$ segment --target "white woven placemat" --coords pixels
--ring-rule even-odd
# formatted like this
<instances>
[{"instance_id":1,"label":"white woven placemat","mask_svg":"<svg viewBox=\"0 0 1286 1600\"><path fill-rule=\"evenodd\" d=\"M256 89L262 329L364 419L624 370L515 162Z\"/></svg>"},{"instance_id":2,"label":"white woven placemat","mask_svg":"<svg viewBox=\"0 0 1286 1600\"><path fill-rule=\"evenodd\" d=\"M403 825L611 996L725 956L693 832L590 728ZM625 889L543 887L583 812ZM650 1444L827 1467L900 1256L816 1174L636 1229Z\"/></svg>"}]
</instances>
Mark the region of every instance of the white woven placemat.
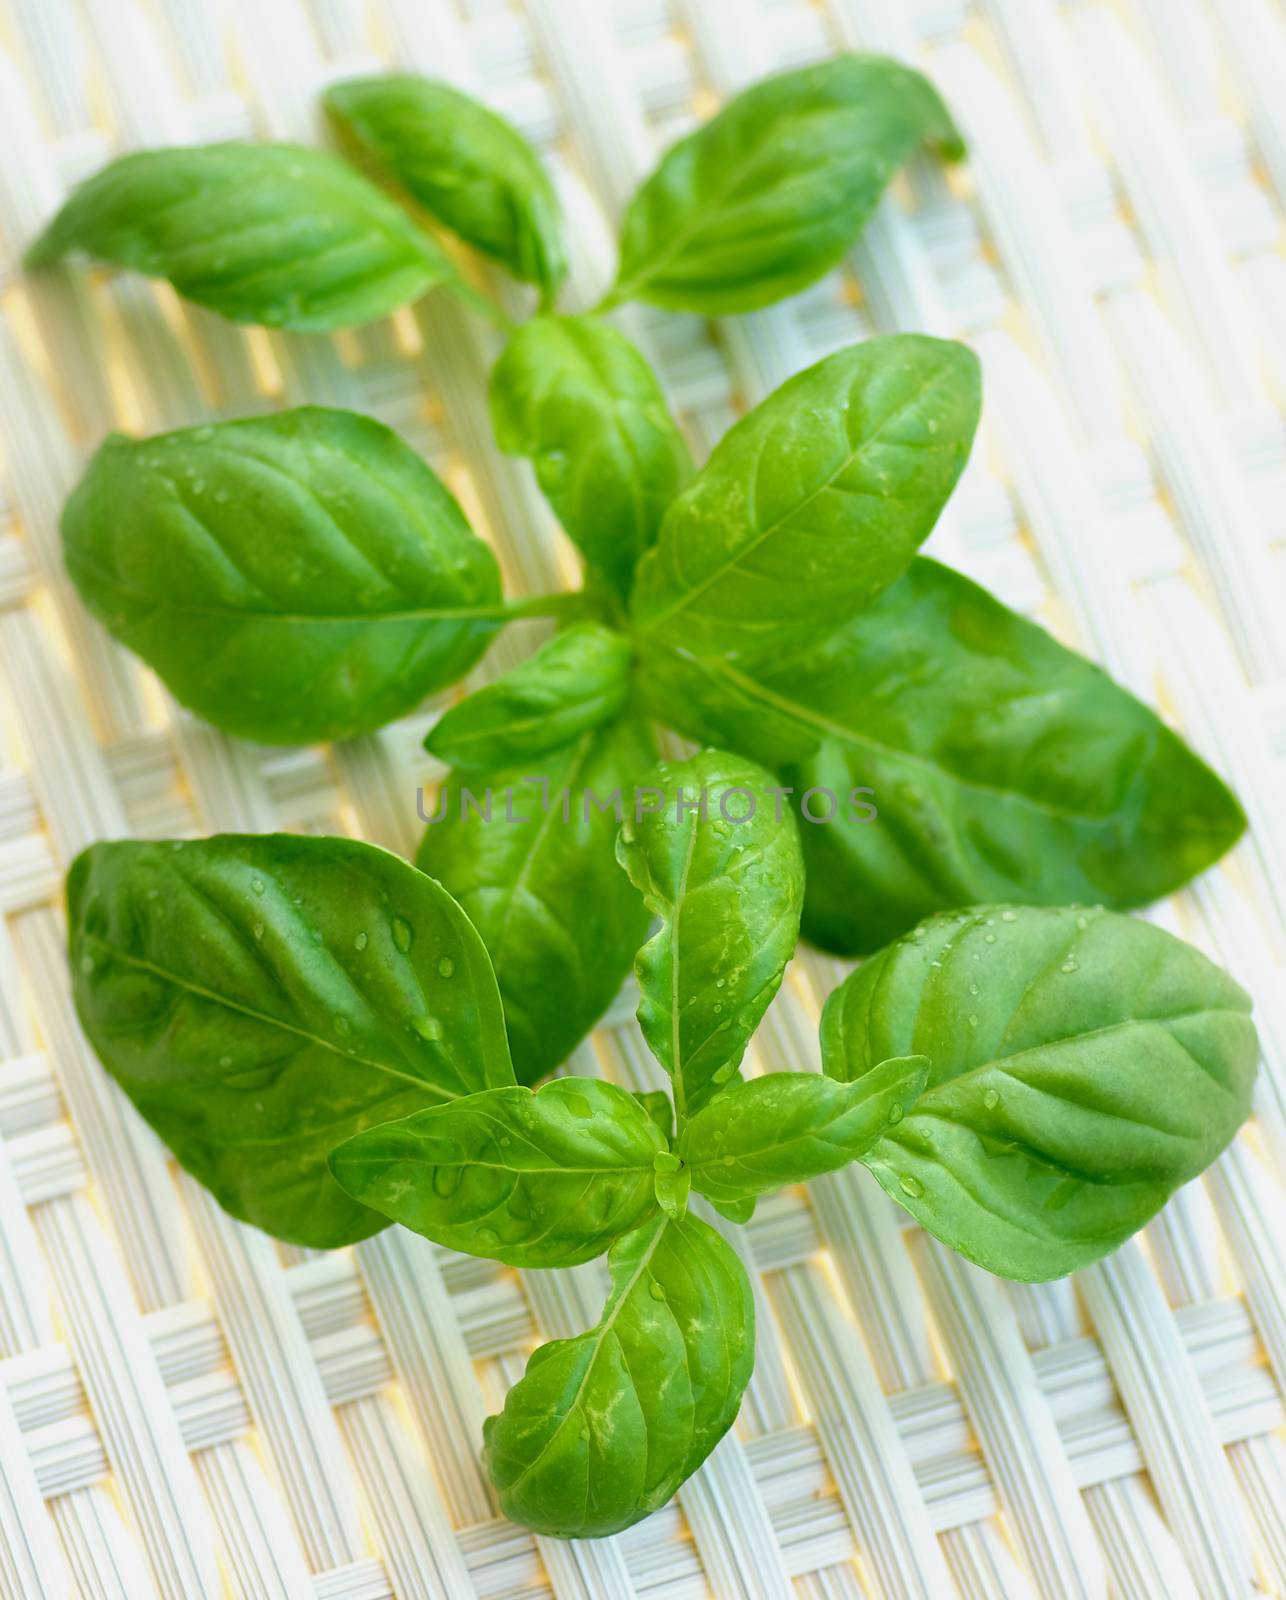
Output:
<instances>
[{"instance_id":1,"label":"white woven placemat","mask_svg":"<svg viewBox=\"0 0 1286 1600\"><path fill-rule=\"evenodd\" d=\"M1286 19L1276 0L234 0L0 0L0 1526L0 1596L358 1600L522 1596L801 1597L1241 1597L1286 1587L1286 1285L1281 1170L1286 1164L1286 773L1286 431ZM787 306L719 324L637 310L624 322L655 362L698 451L790 372L869 332L914 329L969 338L984 360L988 399L980 447L933 547L1154 700L1235 785L1253 821L1250 841L1157 915L1226 964L1255 994L1266 1057L1252 1126L1138 1241L1075 1280L1037 1288L1002 1285L924 1239L866 1178L851 1172L772 1199L742 1235L758 1273L761 1353L738 1427L672 1506L618 1539L583 1546L536 1539L498 1519L478 1464L479 1427L539 1337L575 1331L599 1304L598 1270L520 1275L396 1231L331 1256L288 1250L231 1221L173 1165L93 1061L69 1012L59 898L65 864L94 838L272 828L356 833L406 851L415 845L415 788L437 776L419 746L429 712L346 748L280 752L235 743L184 715L88 619L62 576L56 515L87 453L111 426L146 432L283 403L328 402L372 411L424 449L500 553L511 590L549 586L574 568L525 469L494 452L484 402L495 337L439 296L370 331L330 340L235 330L139 278L67 270L24 280L16 258L68 185L128 147L233 137L318 139L317 90L327 78L393 64L455 79L513 117L555 165L575 238L574 301L589 304L612 270L611 221L660 148L748 79L849 46L903 54L931 73L971 138L970 164L949 176L925 162L897 187L843 271ZM752 1052L762 1067L790 1067L813 1053L819 1003L841 969L814 955L797 960ZM625 998L572 1065L643 1085L650 1071ZM517 659L534 635L514 630L486 670Z\"/></svg>"}]
</instances>

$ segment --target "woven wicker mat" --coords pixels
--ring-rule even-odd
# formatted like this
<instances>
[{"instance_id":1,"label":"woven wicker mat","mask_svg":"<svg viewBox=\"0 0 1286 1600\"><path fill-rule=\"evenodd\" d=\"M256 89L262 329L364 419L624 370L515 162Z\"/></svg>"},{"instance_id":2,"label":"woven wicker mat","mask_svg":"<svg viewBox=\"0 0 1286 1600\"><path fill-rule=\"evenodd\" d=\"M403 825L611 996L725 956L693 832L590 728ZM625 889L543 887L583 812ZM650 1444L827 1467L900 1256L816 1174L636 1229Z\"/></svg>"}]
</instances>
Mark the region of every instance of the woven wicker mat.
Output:
<instances>
[{"instance_id":1,"label":"woven wicker mat","mask_svg":"<svg viewBox=\"0 0 1286 1600\"><path fill-rule=\"evenodd\" d=\"M317 1597L808 1597L1246 1596L1286 1585L1286 1289L1280 1173L1286 1148L1286 821L1281 803L1286 718L1286 445L1278 402L1286 391L1286 19L1269 0L498 0L0 0L0 1414L0 1592L7 1597ZM381 326L333 340L237 331L137 277L66 270L25 281L16 256L69 184L131 146L236 137L318 138L317 89L329 77L394 64L456 79L512 116L555 166L576 241L575 304L589 303L612 271L611 221L660 148L749 78L854 45L906 55L932 73L969 134L971 163L949 177L925 162L901 182L842 271L790 305L723 324L636 310L625 323L656 363L698 451L790 372L869 332L913 328L970 338L986 363L987 409L981 445L932 547L1103 663L1166 712L1234 783L1254 824L1249 842L1156 916L1214 954L1255 992L1266 1057L1252 1126L1140 1239L1074 1280L1030 1289L988 1278L918 1234L868 1179L845 1173L765 1203L744 1236L761 1306L760 1360L737 1428L669 1508L617 1539L579 1546L538 1539L498 1519L478 1462L479 1428L539 1337L576 1331L602 1303L597 1269L524 1275L444 1252L400 1230L330 1256L285 1249L231 1221L171 1164L86 1051L68 1006L59 889L72 853L98 837L280 828L354 833L406 850L416 840L415 789L437 776L419 745L431 710L346 748L279 752L232 742L186 716L87 619L59 569L56 514L87 452L111 426L144 431L305 399L363 408L402 430L447 475L519 590L570 577L573 564L524 468L493 451L483 402L494 337L439 296ZM812 1058L819 1003L842 969L801 955L752 1052L764 1069ZM640 1087L652 1079L626 996L572 1064ZM490 673L527 652L531 630L494 651Z\"/></svg>"}]
</instances>

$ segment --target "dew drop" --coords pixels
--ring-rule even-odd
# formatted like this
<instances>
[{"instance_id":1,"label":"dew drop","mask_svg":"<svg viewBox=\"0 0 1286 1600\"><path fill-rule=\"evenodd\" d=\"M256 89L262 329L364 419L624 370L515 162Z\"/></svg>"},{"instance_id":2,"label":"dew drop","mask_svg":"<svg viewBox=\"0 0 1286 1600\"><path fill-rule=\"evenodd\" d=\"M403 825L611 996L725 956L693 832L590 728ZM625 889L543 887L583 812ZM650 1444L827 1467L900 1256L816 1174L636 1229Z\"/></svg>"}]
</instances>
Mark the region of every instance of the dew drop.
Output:
<instances>
[{"instance_id":1,"label":"dew drop","mask_svg":"<svg viewBox=\"0 0 1286 1600\"><path fill-rule=\"evenodd\" d=\"M715 1014L720 1014L723 1009L722 1003L716 1001L711 1008Z\"/></svg>"},{"instance_id":2,"label":"dew drop","mask_svg":"<svg viewBox=\"0 0 1286 1600\"><path fill-rule=\"evenodd\" d=\"M923 1185L918 1179L910 1175L902 1175L899 1179L899 1184L904 1193L913 1198L917 1198L923 1194Z\"/></svg>"},{"instance_id":3,"label":"dew drop","mask_svg":"<svg viewBox=\"0 0 1286 1600\"><path fill-rule=\"evenodd\" d=\"M251 885L253 893L257 896L262 896L265 891L265 882L260 878L256 877L252 881Z\"/></svg>"},{"instance_id":4,"label":"dew drop","mask_svg":"<svg viewBox=\"0 0 1286 1600\"><path fill-rule=\"evenodd\" d=\"M351 1033L351 1025L348 1019L341 1015L336 1015L333 1020L333 1025L336 1032L341 1036L345 1036Z\"/></svg>"},{"instance_id":5,"label":"dew drop","mask_svg":"<svg viewBox=\"0 0 1286 1600\"><path fill-rule=\"evenodd\" d=\"M968 1018L968 1023L971 1028L976 1028L979 1023L979 1018L977 1013L971 1013Z\"/></svg>"},{"instance_id":6,"label":"dew drop","mask_svg":"<svg viewBox=\"0 0 1286 1600\"><path fill-rule=\"evenodd\" d=\"M360 951L366 949L368 942L368 935L365 931L361 931L355 936L354 943L356 949Z\"/></svg>"},{"instance_id":7,"label":"dew drop","mask_svg":"<svg viewBox=\"0 0 1286 1600\"><path fill-rule=\"evenodd\" d=\"M409 923L403 917L394 917L392 924L392 936L397 949L403 953L407 953L412 945L413 932Z\"/></svg>"},{"instance_id":8,"label":"dew drop","mask_svg":"<svg viewBox=\"0 0 1286 1600\"><path fill-rule=\"evenodd\" d=\"M1073 959L1070 958L1062 964L1060 971L1065 974L1075 973L1078 969L1078 963Z\"/></svg>"},{"instance_id":9,"label":"dew drop","mask_svg":"<svg viewBox=\"0 0 1286 1600\"><path fill-rule=\"evenodd\" d=\"M1089 925L1088 918L1083 915L1078 915L1075 920L1076 926L1079 931L1085 931Z\"/></svg>"},{"instance_id":10,"label":"dew drop","mask_svg":"<svg viewBox=\"0 0 1286 1600\"><path fill-rule=\"evenodd\" d=\"M437 967L440 976L445 979L451 978L455 969L455 964L452 958L444 955L438 962Z\"/></svg>"},{"instance_id":11,"label":"dew drop","mask_svg":"<svg viewBox=\"0 0 1286 1600\"><path fill-rule=\"evenodd\" d=\"M649 1287L649 1293L654 1300L663 1301L667 1300L667 1292L664 1287L659 1281L653 1280Z\"/></svg>"},{"instance_id":12,"label":"dew drop","mask_svg":"<svg viewBox=\"0 0 1286 1600\"><path fill-rule=\"evenodd\" d=\"M1017 913L1011 910L1002 911L1001 918L1002 922L1011 923L1017 920Z\"/></svg>"},{"instance_id":13,"label":"dew drop","mask_svg":"<svg viewBox=\"0 0 1286 1600\"><path fill-rule=\"evenodd\" d=\"M478 1243L485 1248L492 1248L500 1243L500 1236L495 1230L485 1226L476 1228L475 1236Z\"/></svg>"},{"instance_id":14,"label":"dew drop","mask_svg":"<svg viewBox=\"0 0 1286 1600\"><path fill-rule=\"evenodd\" d=\"M890 1108L888 1118L889 1123L894 1125L902 1121L905 1113L904 1108L901 1103L894 1103Z\"/></svg>"},{"instance_id":15,"label":"dew drop","mask_svg":"<svg viewBox=\"0 0 1286 1600\"><path fill-rule=\"evenodd\" d=\"M411 1025L414 1032L423 1039L430 1042L436 1042L442 1038L443 1032L441 1023L435 1018L427 1014L418 1017L413 1020Z\"/></svg>"},{"instance_id":16,"label":"dew drop","mask_svg":"<svg viewBox=\"0 0 1286 1600\"><path fill-rule=\"evenodd\" d=\"M968 987L969 991L972 996L977 996L980 992L979 986L975 983L970 983Z\"/></svg>"},{"instance_id":17,"label":"dew drop","mask_svg":"<svg viewBox=\"0 0 1286 1600\"><path fill-rule=\"evenodd\" d=\"M999 1103L999 1092L993 1088L986 1091L983 1096L983 1104L988 1109L994 1109Z\"/></svg>"},{"instance_id":18,"label":"dew drop","mask_svg":"<svg viewBox=\"0 0 1286 1600\"><path fill-rule=\"evenodd\" d=\"M252 934L256 940L262 939L265 929L264 923L257 921L252 926Z\"/></svg>"},{"instance_id":19,"label":"dew drop","mask_svg":"<svg viewBox=\"0 0 1286 1600\"><path fill-rule=\"evenodd\" d=\"M736 1067L734 1063L729 1062L717 1069L712 1075L712 1081L718 1084L723 1084L730 1080L736 1072Z\"/></svg>"},{"instance_id":20,"label":"dew drop","mask_svg":"<svg viewBox=\"0 0 1286 1600\"><path fill-rule=\"evenodd\" d=\"M993 933L988 933L984 935L985 942L989 944L995 944L997 936Z\"/></svg>"},{"instance_id":21,"label":"dew drop","mask_svg":"<svg viewBox=\"0 0 1286 1600\"><path fill-rule=\"evenodd\" d=\"M219 1068L226 1069L232 1066L232 1057L225 1055L219 1058Z\"/></svg>"},{"instance_id":22,"label":"dew drop","mask_svg":"<svg viewBox=\"0 0 1286 1600\"><path fill-rule=\"evenodd\" d=\"M722 978L716 979L716 988L723 989L726 985L726 979Z\"/></svg>"},{"instance_id":23,"label":"dew drop","mask_svg":"<svg viewBox=\"0 0 1286 1600\"><path fill-rule=\"evenodd\" d=\"M447 1198L454 1194L461 1184L462 1172L457 1166L437 1166L433 1171L432 1186L434 1191L439 1197Z\"/></svg>"}]
</instances>

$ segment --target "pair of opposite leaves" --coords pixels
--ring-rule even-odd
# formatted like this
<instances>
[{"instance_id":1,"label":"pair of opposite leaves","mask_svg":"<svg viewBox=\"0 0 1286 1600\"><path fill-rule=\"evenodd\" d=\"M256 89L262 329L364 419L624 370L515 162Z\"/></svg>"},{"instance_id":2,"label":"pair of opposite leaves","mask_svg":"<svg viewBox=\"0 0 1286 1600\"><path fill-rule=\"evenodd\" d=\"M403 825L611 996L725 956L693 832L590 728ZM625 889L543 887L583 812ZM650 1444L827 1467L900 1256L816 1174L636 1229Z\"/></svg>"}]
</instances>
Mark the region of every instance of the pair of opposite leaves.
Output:
<instances>
[{"instance_id":1,"label":"pair of opposite leaves","mask_svg":"<svg viewBox=\"0 0 1286 1600\"><path fill-rule=\"evenodd\" d=\"M1246 1114L1258 1050L1246 995L1198 953L1155 927L1108 913L999 906L937 916L869 961L828 1000L822 1024L824 1074L781 1073L741 1082L735 1069L793 946L803 877L793 823L772 816L768 773L712 751L654 776L659 788L760 795L756 822L719 829L721 811L651 814L621 831L621 858L662 925L639 955L640 1019L683 1111L676 1130L667 1101L591 1080L559 1079L534 1092L514 1082L496 981L478 935L442 886L391 855L354 841L231 835L191 844L103 844L80 856L68 880L72 967L78 1012L100 1057L179 1158L235 1214L297 1242L330 1246L367 1236L393 1218L448 1246L524 1266L571 1265L610 1249L611 1294L595 1328L539 1350L486 1432L488 1465L507 1513L539 1531L579 1536L614 1532L664 1503L731 1425L753 1361L753 1302L741 1262L716 1230L685 1211L689 1185L730 1217L746 1218L758 1194L862 1160L894 1198L939 1237L992 1270L1035 1280L1064 1273L1113 1249L1217 1154Z\"/></svg>"},{"instance_id":2,"label":"pair of opposite leaves","mask_svg":"<svg viewBox=\"0 0 1286 1600\"><path fill-rule=\"evenodd\" d=\"M918 73L880 56L842 56L762 81L728 103L716 118L670 149L625 213L619 276L608 303L634 298L706 314L742 312L780 300L822 277L855 240L894 173L923 139L952 159L964 154L960 138L934 89ZM225 144L140 152L120 159L79 187L28 254L30 265L42 265L74 249L169 280L181 294L236 321L307 331L330 331L371 321L441 285L463 288L450 259L427 230L359 173L326 152L288 145ZM556 195L534 152L504 119L445 84L405 74L337 83L323 101L342 146L388 181L414 208L539 289L544 307L552 305L568 268Z\"/></svg>"}]
</instances>

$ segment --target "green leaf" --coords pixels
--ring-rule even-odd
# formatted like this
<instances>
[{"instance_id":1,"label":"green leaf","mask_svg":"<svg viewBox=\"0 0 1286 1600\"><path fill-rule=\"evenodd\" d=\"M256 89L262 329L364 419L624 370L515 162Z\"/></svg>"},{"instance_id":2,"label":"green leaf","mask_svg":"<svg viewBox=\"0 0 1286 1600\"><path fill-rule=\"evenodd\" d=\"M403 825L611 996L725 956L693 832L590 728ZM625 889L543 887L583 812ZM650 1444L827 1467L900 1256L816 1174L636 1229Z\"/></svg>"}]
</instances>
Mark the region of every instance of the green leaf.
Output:
<instances>
[{"instance_id":1,"label":"green leaf","mask_svg":"<svg viewBox=\"0 0 1286 1600\"><path fill-rule=\"evenodd\" d=\"M698 739L722 743L773 766L798 799L812 787L836 795L835 820L801 825L807 879L804 936L837 953L870 952L935 910L1001 898L1043 903L1105 902L1118 908L1144 904L1180 886L1230 848L1245 827L1240 807L1223 783L1156 715L1083 659L957 573L922 558L865 613L795 654L748 674L733 662L700 662L672 651L647 654L643 681L654 713ZM813 815L824 816L831 804L821 792L808 803Z\"/></svg>"},{"instance_id":2,"label":"green leaf","mask_svg":"<svg viewBox=\"0 0 1286 1600\"><path fill-rule=\"evenodd\" d=\"M732 1206L763 1193L841 1168L863 1155L890 1126L898 1124L927 1081L929 1063L922 1055L886 1060L849 1083L807 1072L771 1073L734 1086L711 1101L686 1125L678 1149L696 1190L721 1205Z\"/></svg>"},{"instance_id":3,"label":"green leaf","mask_svg":"<svg viewBox=\"0 0 1286 1600\"><path fill-rule=\"evenodd\" d=\"M609 300L642 299L671 309L718 315L748 312L798 292L833 268L861 232L889 181L922 141L932 142L948 160L964 155L963 142L938 94L921 74L880 56L842 55L827 61L766 79L733 98L715 118L671 148L631 201L624 218L619 278Z\"/></svg>"},{"instance_id":4,"label":"green leaf","mask_svg":"<svg viewBox=\"0 0 1286 1600\"><path fill-rule=\"evenodd\" d=\"M533 655L503 677L477 691L447 711L426 737L425 747L439 759L469 771L507 765L554 750L618 716L625 704L630 690L631 647L626 637L595 622L576 623L551 638Z\"/></svg>"},{"instance_id":5,"label":"green leaf","mask_svg":"<svg viewBox=\"0 0 1286 1600\"><path fill-rule=\"evenodd\" d=\"M329 153L294 145L226 143L145 151L123 156L78 186L25 257L29 267L43 266L74 250L169 281L181 295L232 320L306 332L327 332L368 323L419 297L454 273L438 246L372 184Z\"/></svg>"},{"instance_id":6,"label":"green leaf","mask_svg":"<svg viewBox=\"0 0 1286 1600\"><path fill-rule=\"evenodd\" d=\"M1017 1279L1042 1280L1062 1275L1109 1253L1150 1219L1176 1189L1199 1174L1227 1144L1248 1113L1258 1051L1249 998L1231 978L1188 945L1146 922L1095 910L992 906L935 917L864 964L828 1000L821 1025L825 1070L838 1079L858 1083L891 1055L924 1054L931 1063L928 1086L911 1108L862 1158L888 1193L928 1230L986 1269Z\"/></svg>"},{"instance_id":7,"label":"green leaf","mask_svg":"<svg viewBox=\"0 0 1286 1600\"><path fill-rule=\"evenodd\" d=\"M521 1086L491 1089L364 1131L332 1151L329 1168L342 1187L361 1203L444 1246L519 1267L569 1267L600 1255L614 1239L639 1225L653 1209L653 1161L665 1146L655 1125L633 1096L609 1083L577 1077L553 1080L535 1092Z\"/></svg>"},{"instance_id":8,"label":"green leaf","mask_svg":"<svg viewBox=\"0 0 1286 1600\"><path fill-rule=\"evenodd\" d=\"M775 994L796 944L804 887L803 867L796 821L771 796L772 775L743 758L712 749L682 763L662 763L642 781L637 818L626 818L617 843L617 856L652 914L661 917L661 928L639 952L635 964L640 987L639 1022L649 1046L673 1080L675 1103L680 1119L698 1109L734 1076L751 1036Z\"/></svg>"},{"instance_id":9,"label":"green leaf","mask_svg":"<svg viewBox=\"0 0 1286 1600\"><path fill-rule=\"evenodd\" d=\"M654 1158L654 1182L655 1198L658 1205L667 1216L676 1221L681 1220L686 1212L691 1186L691 1174L680 1158L670 1150L658 1151Z\"/></svg>"},{"instance_id":10,"label":"green leaf","mask_svg":"<svg viewBox=\"0 0 1286 1600\"><path fill-rule=\"evenodd\" d=\"M576 1338L548 1343L534 1353L521 1380L509 1391L503 1411L484 1423L485 1461L505 1516L537 1532L563 1537L596 1537L618 1532L658 1509L706 1458L734 1421L753 1365L754 1307L750 1285L737 1254L706 1224L689 1215L679 1222L658 1216L614 1244L610 1256L611 1292L600 1323Z\"/></svg>"},{"instance_id":11,"label":"green leaf","mask_svg":"<svg viewBox=\"0 0 1286 1600\"><path fill-rule=\"evenodd\" d=\"M233 1215L298 1244L329 1248L365 1238L386 1221L342 1192L325 1165L334 1146L369 1126L513 1080L498 993L486 952L467 918L441 887L389 853L356 841L285 835L224 835L193 843L99 843L77 857L66 880L73 991L82 1026L101 1061L178 1159Z\"/></svg>"},{"instance_id":12,"label":"green leaf","mask_svg":"<svg viewBox=\"0 0 1286 1600\"><path fill-rule=\"evenodd\" d=\"M539 485L565 529L592 567L602 572L621 599L627 595L637 560L654 542L665 509L693 474L689 450L670 414L657 380L641 353L621 333L594 317L553 316L533 319L515 333L495 366L491 382L491 411L496 440L505 452L532 458Z\"/></svg>"},{"instance_id":13,"label":"green leaf","mask_svg":"<svg viewBox=\"0 0 1286 1600\"><path fill-rule=\"evenodd\" d=\"M421 206L465 241L508 268L513 274L552 295L566 276L567 265L557 195L534 150L509 122L466 94L437 81L406 73L349 79L329 86L322 98L328 116L346 141L392 178Z\"/></svg>"},{"instance_id":14,"label":"green leaf","mask_svg":"<svg viewBox=\"0 0 1286 1600\"><path fill-rule=\"evenodd\" d=\"M774 662L848 620L904 572L947 501L966 460L981 405L977 358L962 345L915 335L896 335L843 349L785 383L728 432L689 488L669 507L655 548L641 562L632 603L639 639L701 657L726 656L741 667Z\"/></svg>"},{"instance_id":15,"label":"green leaf","mask_svg":"<svg viewBox=\"0 0 1286 1600\"><path fill-rule=\"evenodd\" d=\"M226 731L267 743L298 743L359 735L410 711L430 692L454 681L478 659L501 614L499 574L490 549L472 534L455 500L421 458L394 433L370 418L339 410L307 407L134 441L114 434L100 448L63 511L62 536L68 570L83 598L114 635L151 665L181 702Z\"/></svg>"},{"instance_id":16,"label":"green leaf","mask_svg":"<svg viewBox=\"0 0 1286 1600\"><path fill-rule=\"evenodd\" d=\"M673 1108L669 1095L659 1089L650 1091L635 1091L633 1097L638 1101L661 1134L667 1148L674 1136L674 1117Z\"/></svg>"},{"instance_id":17,"label":"green leaf","mask_svg":"<svg viewBox=\"0 0 1286 1600\"><path fill-rule=\"evenodd\" d=\"M647 928L647 915L613 855L619 816L608 801L619 791L622 813L630 807L635 783L656 754L645 724L631 713L532 763L449 777L433 814L446 816L428 827L416 863L444 884L469 914L492 958L504 1006L516 1074L529 1084L563 1062L615 997ZM490 821L465 799L466 788L484 808L486 791L492 795Z\"/></svg>"}]
</instances>

